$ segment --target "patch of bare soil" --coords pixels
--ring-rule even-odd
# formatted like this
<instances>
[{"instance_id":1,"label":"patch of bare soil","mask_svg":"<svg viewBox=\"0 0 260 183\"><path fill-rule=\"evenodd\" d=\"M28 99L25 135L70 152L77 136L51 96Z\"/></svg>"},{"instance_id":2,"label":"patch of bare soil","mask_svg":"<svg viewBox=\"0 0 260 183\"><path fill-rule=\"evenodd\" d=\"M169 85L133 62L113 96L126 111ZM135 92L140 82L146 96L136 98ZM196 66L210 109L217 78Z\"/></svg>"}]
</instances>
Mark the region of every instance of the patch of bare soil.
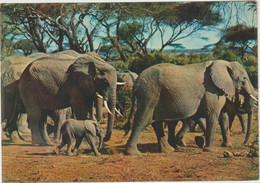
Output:
<instances>
[{"instance_id":1,"label":"patch of bare soil","mask_svg":"<svg viewBox=\"0 0 260 183\"><path fill-rule=\"evenodd\" d=\"M124 131L114 129L112 138L101 150L101 156L97 157L92 154L88 145L84 144L80 147L81 154L70 156L65 156L65 146L60 155L54 155L53 152L54 147L35 146L31 146L30 142L26 142L19 144L13 144L6 141L2 141L2 182L81 182L100 182L104 181L108 182L123 181L203 181L256 180L259 178L258 161L258 157L249 157L243 154L250 151L251 148L241 145L246 135L241 133L240 122L236 119L233 125L232 132L232 140L233 148L226 148L220 147L222 142L219 125L216 134L217 134L215 143L217 152L204 152L196 146L194 136L201 134L199 131L195 133L188 133L186 137L187 147L183 147L178 151L166 154L164 153L159 153L156 137L151 127L144 130L139 140L138 148L142 151L142 155L138 156L128 156L124 155L124 147L129 136L124 137ZM252 144L258 137L258 119L255 117L249 144ZM224 157L225 150L232 154L237 152L240 156ZM258 143L254 146L258 148Z\"/></svg>"}]
</instances>

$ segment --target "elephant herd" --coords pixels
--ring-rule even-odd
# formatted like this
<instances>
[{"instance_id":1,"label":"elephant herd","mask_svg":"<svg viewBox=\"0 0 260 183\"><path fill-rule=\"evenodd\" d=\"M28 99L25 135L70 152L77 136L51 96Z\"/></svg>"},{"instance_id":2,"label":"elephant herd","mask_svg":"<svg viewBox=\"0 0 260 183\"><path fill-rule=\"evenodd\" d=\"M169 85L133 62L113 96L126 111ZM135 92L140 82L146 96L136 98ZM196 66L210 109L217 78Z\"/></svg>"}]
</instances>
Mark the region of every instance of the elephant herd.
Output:
<instances>
[{"instance_id":1,"label":"elephant herd","mask_svg":"<svg viewBox=\"0 0 260 183\"><path fill-rule=\"evenodd\" d=\"M130 129L131 124L130 120L135 108L135 101L137 104L131 134L126 145L126 154L133 155L140 154L137 145L140 134L147 125L152 124L158 140L159 147L162 152L172 151L180 145L185 145L184 136L192 123L199 124L204 130L204 135L196 137L197 144L205 151L212 151L214 146L214 140L216 125L219 121L221 128L223 140L223 146L230 146L229 133L235 115L248 114L248 123L245 144L249 138L254 106L257 102L257 93L254 89L244 68L237 62L229 62L221 60L209 61L201 63L182 66L171 64L160 64L152 66L142 72L139 76L131 71L119 72L114 67L104 60L97 53L80 54L72 50L68 50L53 54L35 53L26 57L22 56L14 56L6 58L1 66L1 88L2 122L6 121L3 130L11 134L15 132L22 133L31 133L31 140L33 145L53 145L47 130L47 115L54 121L54 142L59 144L61 136L61 143L54 151L58 153L64 145L68 143L67 152L68 156L73 151L78 149L82 139L86 138L95 154L99 155L98 151L101 147L103 141L109 141L112 134L116 113L122 116L115 106L119 106L117 100L118 90L123 87L132 88L132 108L125 129L127 133ZM103 132L98 122L102 117L102 111L103 105L108 112L106 134L103 140ZM183 122L183 126L177 135L175 135L175 128L179 120ZM168 125L168 139L165 138L163 122ZM94 136L99 136L99 147L95 148ZM76 145L72 150L72 143L75 139ZM27 118L28 123L21 120ZM97 114L94 115L93 105ZM202 121L207 121L204 125Z\"/></svg>"}]
</instances>

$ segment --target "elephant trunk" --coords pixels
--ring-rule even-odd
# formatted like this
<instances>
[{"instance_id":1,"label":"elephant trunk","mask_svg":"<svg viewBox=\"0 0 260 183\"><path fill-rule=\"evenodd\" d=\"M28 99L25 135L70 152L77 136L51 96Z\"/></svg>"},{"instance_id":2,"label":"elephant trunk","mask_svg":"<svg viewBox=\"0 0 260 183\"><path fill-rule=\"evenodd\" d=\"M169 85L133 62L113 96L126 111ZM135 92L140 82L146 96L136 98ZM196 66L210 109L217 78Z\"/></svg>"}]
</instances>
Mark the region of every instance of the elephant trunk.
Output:
<instances>
[{"instance_id":1,"label":"elephant trunk","mask_svg":"<svg viewBox=\"0 0 260 183\"><path fill-rule=\"evenodd\" d=\"M108 114L108 119L106 135L105 134L104 142L109 141L111 137L112 133L113 125L114 127L115 116L116 100L116 86L113 90L112 88L112 92L110 92L108 104L108 107L111 112L111 113Z\"/></svg>"},{"instance_id":2,"label":"elephant trunk","mask_svg":"<svg viewBox=\"0 0 260 183\"><path fill-rule=\"evenodd\" d=\"M97 96L96 103L96 116L98 122L99 120L99 123L102 118L103 110L102 112L103 106L103 99L98 97Z\"/></svg>"},{"instance_id":3,"label":"elephant trunk","mask_svg":"<svg viewBox=\"0 0 260 183\"><path fill-rule=\"evenodd\" d=\"M253 113L253 109L252 112L248 113L248 120L247 129L246 136L244 142L244 144L247 144L248 141L250 136L250 132L252 124Z\"/></svg>"},{"instance_id":4,"label":"elephant trunk","mask_svg":"<svg viewBox=\"0 0 260 183\"><path fill-rule=\"evenodd\" d=\"M102 148L103 142L103 136L100 134L98 135L99 139L99 144L97 149L98 151Z\"/></svg>"}]
</instances>

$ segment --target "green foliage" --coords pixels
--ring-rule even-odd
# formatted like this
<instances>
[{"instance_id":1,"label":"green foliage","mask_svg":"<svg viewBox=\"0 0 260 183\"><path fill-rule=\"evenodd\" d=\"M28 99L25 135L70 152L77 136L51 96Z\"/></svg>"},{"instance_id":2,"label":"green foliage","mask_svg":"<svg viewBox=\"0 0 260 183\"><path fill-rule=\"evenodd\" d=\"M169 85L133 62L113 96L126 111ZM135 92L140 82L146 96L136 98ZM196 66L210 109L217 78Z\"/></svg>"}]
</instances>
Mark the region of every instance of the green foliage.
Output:
<instances>
[{"instance_id":1,"label":"green foliage","mask_svg":"<svg viewBox=\"0 0 260 183\"><path fill-rule=\"evenodd\" d=\"M124 124L127 122L128 118L132 105L132 88L128 87L123 87L122 89L117 92L117 98L119 105L120 103L120 107L122 110L121 112L125 117L123 121L121 117L115 119L115 128L119 129L123 129Z\"/></svg>"},{"instance_id":2,"label":"green foliage","mask_svg":"<svg viewBox=\"0 0 260 183\"><path fill-rule=\"evenodd\" d=\"M239 25L232 26L224 30L223 31L223 35L221 39L226 43L228 44L228 47L236 51L239 56L240 56L241 60L243 60L246 53L248 53L252 54L256 56L257 55L257 51L255 48L257 44L257 28L255 27L249 27L245 25L241 24L237 24Z\"/></svg>"},{"instance_id":3,"label":"green foliage","mask_svg":"<svg viewBox=\"0 0 260 183\"><path fill-rule=\"evenodd\" d=\"M236 51L231 49L226 45L225 45L223 41L218 41L220 42L216 43L215 47L213 49L213 54L216 59L221 59L229 61L240 60L237 55Z\"/></svg>"},{"instance_id":4,"label":"green foliage","mask_svg":"<svg viewBox=\"0 0 260 183\"><path fill-rule=\"evenodd\" d=\"M163 52L156 52L154 53L150 53L146 55L141 55L138 57L134 57L130 62L129 66L129 70L130 70L139 74L145 69L153 65L161 63L172 63L178 65L184 65L189 64L198 63L211 60L214 60L214 56L212 54L200 53L202 54L192 52L187 54L183 53L179 54L171 54Z\"/></svg>"},{"instance_id":5,"label":"green foliage","mask_svg":"<svg viewBox=\"0 0 260 183\"><path fill-rule=\"evenodd\" d=\"M21 49L24 53L25 56L30 55L33 51L35 48L35 47L32 41L31 40L27 40L23 39L24 40L19 40L19 41L15 43L15 49Z\"/></svg>"},{"instance_id":6,"label":"green foliage","mask_svg":"<svg viewBox=\"0 0 260 183\"><path fill-rule=\"evenodd\" d=\"M124 62L120 60L116 62L109 62L109 64L110 64L114 67L115 67L117 71L124 71L128 70L128 63Z\"/></svg>"},{"instance_id":7,"label":"green foliage","mask_svg":"<svg viewBox=\"0 0 260 183\"><path fill-rule=\"evenodd\" d=\"M246 55L244 59L244 66L254 87L257 88L258 88L258 62L257 57L250 55Z\"/></svg>"},{"instance_id":8,"label":"green foliage","mask_svg":"<svg viewBox=\"0 0 260 183\"><path fill-rule=\"evenodd\" d=\"M153 65L161 63L171 63L172 59L171 55L167 53L161 52L154 52L156 53L151 53L144 55L140 55L132 58L132 60L130 60L129 69L130 70L139 74L145 69Z\"/></svg>"}]
</instances>

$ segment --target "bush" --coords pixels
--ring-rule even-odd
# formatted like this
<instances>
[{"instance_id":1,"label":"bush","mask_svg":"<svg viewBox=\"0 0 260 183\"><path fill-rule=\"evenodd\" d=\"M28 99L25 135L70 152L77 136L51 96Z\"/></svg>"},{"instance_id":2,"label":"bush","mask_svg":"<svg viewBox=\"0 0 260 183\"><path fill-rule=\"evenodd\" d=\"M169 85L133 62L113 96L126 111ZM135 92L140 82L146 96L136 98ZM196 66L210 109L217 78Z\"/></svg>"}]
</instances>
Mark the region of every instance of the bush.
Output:
<instances>
[{"instance_id":1,"label":"bush","mask_svg":"<svg viewBox=\"0 0 260 183\"><path fill-rule=\"evenodd\" d=\"M168 53L160 52L156 52L154 53L150 53L145 55L141 55L134 57L130 59L129 70L130 70L139 74L144 70L149 67L156 64L163 63L171 63L172 61L172 55Z\"/></svg>"},{"instance_id":2,"label":"bush","mask_svg":"<svg viewBox=\"0 0 260 183\"><path fill-rule=\"evenodd\" d=\"M128 118L132 105L132 88L128 87L123 87L122 90L118 91L117 94L117 98L118 104L121 110L120 112L123 114L124 118L123 121L121 117L117 118L116 117L115 124L116 125L114 125L116 129L123 129L124 124L127 122Z\"/></svg>"}]
</instances>

